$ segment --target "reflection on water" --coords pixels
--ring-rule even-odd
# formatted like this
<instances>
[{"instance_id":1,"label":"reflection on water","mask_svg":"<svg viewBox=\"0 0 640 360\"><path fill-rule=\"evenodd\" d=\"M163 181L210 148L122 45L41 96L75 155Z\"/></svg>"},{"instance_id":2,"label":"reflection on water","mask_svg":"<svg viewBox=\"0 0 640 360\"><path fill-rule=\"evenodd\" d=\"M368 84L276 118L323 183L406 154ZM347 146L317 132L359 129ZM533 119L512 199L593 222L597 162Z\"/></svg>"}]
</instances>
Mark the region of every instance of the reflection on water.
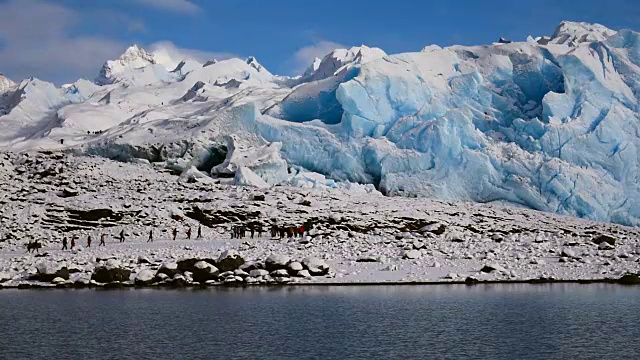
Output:
<instances>
[{"instance_id":1,"label":"reflection on water","mask_svg":"<svg viewBox=\"0 0 640 360\"><path fill-rule=\"evenodd\" d=\"M494 284L474 286L388 286L336 287L228 288L200 290L144 290L98 291L94 290L0 291L0 358L86 359L91 358L122 359L158 358L291 359L321 358L334 359L390 359L394 358L447 359L640 359L640 347L635 345L640 335L639 288L610 285L579 285L575 284L515 285Z\"/></svg>"}]
</instances>

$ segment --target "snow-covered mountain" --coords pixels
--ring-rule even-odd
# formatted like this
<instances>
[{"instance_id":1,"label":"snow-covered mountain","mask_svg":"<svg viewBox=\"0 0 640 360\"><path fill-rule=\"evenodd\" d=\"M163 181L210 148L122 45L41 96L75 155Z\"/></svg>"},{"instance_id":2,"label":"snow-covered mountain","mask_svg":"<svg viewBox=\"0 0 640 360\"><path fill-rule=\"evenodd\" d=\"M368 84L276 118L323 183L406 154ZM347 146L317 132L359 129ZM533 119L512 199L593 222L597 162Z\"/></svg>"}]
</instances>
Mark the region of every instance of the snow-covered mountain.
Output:
<instances>
[{"instance_id":1,"label":"snow-covered mountain","mask_svg":"<svg viewBox=\"0 0 640 360\"><path fill-rule=\"evenodd\" d=\"M6 150L63 149L123 160L142 158L177 171L192 171L192 167L221 176L213 169L236 169L244 182L256 172L268 185L292 179L282 175L283 161L298 174L320 173L312 176L299 175L313 180L311 186L336 186L336 181L370 184L389 195L418 195L444 200L509 203L550 212L640 226L640 190L638 156L640 149L640 34L629 30L614 31L597 24L562 22L552 36L481 46L426 47L420 52L387 55L383 50L365 47L336 50L313 63L302 77L291 78L273 75L253 58L195 63L167 64L159 54L149 53L137 46L130 47L119 59L107 62L94 83L82 80L59 89L36 78L4 86L0 99L0 147ZM257 157L260 163L243 160L235 166L229 160Z\"/></svg>"}]
</instances>

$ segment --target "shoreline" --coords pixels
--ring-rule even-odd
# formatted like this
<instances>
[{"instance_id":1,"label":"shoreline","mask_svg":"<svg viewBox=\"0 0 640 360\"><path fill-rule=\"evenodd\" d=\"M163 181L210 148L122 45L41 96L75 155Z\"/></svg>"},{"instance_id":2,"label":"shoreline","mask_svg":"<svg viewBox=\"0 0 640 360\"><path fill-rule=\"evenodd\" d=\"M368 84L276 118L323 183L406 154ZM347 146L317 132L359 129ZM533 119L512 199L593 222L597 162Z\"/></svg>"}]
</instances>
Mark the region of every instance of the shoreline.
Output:
<instances>
[{"instance_id":1,"label":"shoreline","mask_svg":"<svg viewBox=\"0 0 640 360\"><path fill-rule=\"evenodd\" d=\"M13 286L0 286L0 291L5 290L84 290L88 289L95 290L128 290L132 289L139 290L148 289L171 290L190 289L188 290L223 289L272 288L337 287L384 287L388 286L399 287L406 287L458 286L511 285L547 285L562 284L593 285L604 284L628 287L640 286L640 279L638 275L629 274L618 279L538 279L514 280L477 280L471 281L467 279L463 281L403 281L375 282L306 282L266 284L227 284L223 283L207 284L200 284L186 283L178 286L170 284L138 285L131 283L115 283L81 285L77 283L69 284L23 283ZM624 279L627 275L633 278Z\"/></svg>"}]
</instances>

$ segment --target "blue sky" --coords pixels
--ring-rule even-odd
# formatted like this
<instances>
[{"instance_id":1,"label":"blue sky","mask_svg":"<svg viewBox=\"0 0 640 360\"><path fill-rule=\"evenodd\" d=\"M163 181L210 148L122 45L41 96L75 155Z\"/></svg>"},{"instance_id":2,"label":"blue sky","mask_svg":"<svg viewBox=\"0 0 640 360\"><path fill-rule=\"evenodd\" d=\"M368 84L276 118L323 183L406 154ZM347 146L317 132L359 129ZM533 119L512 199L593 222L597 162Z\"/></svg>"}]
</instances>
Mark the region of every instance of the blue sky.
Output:
<instances>
[{"instance_id":1,"label":"blue sky","mask_svg":"<svg viewBox=\"0 0 640 360\"><path fill-rule=\"evenodd\" d=\"M0 0L0 71L14 79L35 76L58 83L69 82L78 77L94 77L105 60L116 58L130 44L137 43L148 49L164 48L177 56L193 57L200 60L212 57L245 56L253 55L273 73L289 75L300 71L316 56L321 56L336 47L350 46L363 44L380 47L389 53L417 51L430 44L446 45L457 44L489 44L501 36L515 40L524 40L527 35L550 35L561 20L597 22L614 29L625 28L640 30L640 4L635 0L459 0L453 1L375 0L138 0Z\"/></svg>"}]
</instances>

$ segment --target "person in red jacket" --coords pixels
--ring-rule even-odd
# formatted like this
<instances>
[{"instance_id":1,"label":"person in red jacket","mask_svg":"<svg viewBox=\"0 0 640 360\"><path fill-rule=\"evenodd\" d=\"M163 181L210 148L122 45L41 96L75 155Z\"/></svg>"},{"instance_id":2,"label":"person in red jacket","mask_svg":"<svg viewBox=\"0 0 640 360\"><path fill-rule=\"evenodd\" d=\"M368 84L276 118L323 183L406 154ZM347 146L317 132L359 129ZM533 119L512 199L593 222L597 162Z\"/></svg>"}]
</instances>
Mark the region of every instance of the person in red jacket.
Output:
<instances>
[{"instance_id":1,"label":"person in red jacket","mask_svg":"<svg viewBox=\"0 0 640 360\"><path fill-rule=\"evenodd\" d=\"M298 230L298 231L300 235L300 237L304 237L304 233L305 229L303 225L301 225Z\"/></svg>"}]
</instances>

